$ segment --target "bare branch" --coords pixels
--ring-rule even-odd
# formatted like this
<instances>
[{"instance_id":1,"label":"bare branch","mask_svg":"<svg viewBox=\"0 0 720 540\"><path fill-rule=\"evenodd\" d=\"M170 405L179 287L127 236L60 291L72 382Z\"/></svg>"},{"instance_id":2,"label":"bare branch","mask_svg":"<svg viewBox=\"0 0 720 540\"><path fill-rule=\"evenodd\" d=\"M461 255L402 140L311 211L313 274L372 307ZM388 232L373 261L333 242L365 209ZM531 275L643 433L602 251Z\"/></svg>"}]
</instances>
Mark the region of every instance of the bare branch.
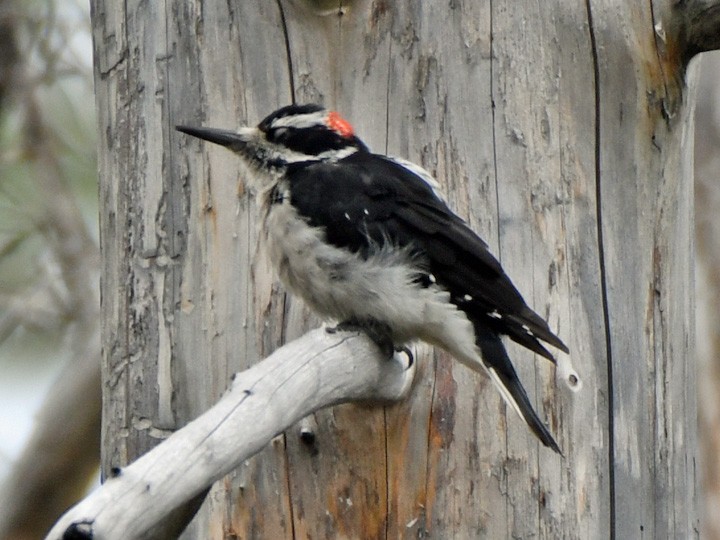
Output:
<instances>
[{"instance_id":1,"label":"bare branch","mask_svg":"<svg viewBox=\"0 0 720 540\"><path fill-rule=\"evenodd\" d=\"M237 375L224 397L208 411L127 467L63 516L47 536L51 539L59 539L70 532L96 539L146 538L151 530L154 537L167 531L168 515L205 491L214 482L260 450L274 437L312 412L335 404L352 401L395 401L404 397L410 389L415 367L408 369L398 355L392 361L382 357L367 336L344 332L331 334L322 329L317 329L283 347L260 363Z\"/></svg>"}]
</instances>

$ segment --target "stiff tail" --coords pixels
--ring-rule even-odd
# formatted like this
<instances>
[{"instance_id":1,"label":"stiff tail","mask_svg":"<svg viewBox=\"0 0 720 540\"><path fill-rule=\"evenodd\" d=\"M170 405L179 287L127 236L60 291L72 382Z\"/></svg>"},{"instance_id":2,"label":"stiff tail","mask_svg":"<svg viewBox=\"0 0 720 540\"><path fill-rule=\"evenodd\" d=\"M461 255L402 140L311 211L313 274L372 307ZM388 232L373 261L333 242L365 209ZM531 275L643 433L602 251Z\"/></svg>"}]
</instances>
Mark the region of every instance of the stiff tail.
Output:
<instances>
[{"instance_id":1,"label":"stiff tail","mask_svg":"<svg viewBox=\"0 0 720 540\"><path fill-rule=\"evenodd\" d=\"M484 328L479 325L475 325L477 344L480 349L487 371L503 397L510 406L514 409L543 444L562 456L560 448L547 428L537 415L520 381L502 342L499 336Z\"/></svg>"}]
</instances>

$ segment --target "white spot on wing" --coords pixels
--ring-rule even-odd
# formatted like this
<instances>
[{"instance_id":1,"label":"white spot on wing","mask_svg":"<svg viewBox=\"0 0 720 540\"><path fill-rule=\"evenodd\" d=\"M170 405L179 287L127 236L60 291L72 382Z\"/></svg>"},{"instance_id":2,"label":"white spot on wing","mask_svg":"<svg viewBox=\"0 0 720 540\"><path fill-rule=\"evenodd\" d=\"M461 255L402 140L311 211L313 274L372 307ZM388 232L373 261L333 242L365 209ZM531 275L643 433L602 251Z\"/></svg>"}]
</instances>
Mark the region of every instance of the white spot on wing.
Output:
<instances>
[{"instance_id":1,"label":"white spot on wing","mask_svg":"<svg viewBox=\"0 0 720 540\"><path fill-rule=\"evenodd\" d=\"M349 221L351 220L350 216L346 211L344 214L345 218Z\"/></svg>"},{"instance_id":2,"label":"white spot on wing","mask_svg":"<svg viewBox=\"0 0 720 540\"><path fill-rule=\"evenodd\" d=\"M436 276L435 278L434 274L430 274L429 273L428 278L431 283L436 283Z\"/></svg>"},{"instance_id":3,"label":"white spot on wing","mask_svg":"<svg viewBox=\"0 0 720 540\"><path fill-rule=\"evenodd\" d=\"M473 297L471 295L467 294L465 294L463 298L464 301L469 302L473 300Z\"/></svg>"},{"instance_id":4,"label":"white spot on wing","mask_svg":"<svg viewBox=\"0 0 720 540\"><path fill-rule=\"evenodd\" d=\"M499 311L495 310L493 311L488 313L487 315L492 318L498 319L502 319L502 315L497 312Z\"/></svg>"}]
</instances>

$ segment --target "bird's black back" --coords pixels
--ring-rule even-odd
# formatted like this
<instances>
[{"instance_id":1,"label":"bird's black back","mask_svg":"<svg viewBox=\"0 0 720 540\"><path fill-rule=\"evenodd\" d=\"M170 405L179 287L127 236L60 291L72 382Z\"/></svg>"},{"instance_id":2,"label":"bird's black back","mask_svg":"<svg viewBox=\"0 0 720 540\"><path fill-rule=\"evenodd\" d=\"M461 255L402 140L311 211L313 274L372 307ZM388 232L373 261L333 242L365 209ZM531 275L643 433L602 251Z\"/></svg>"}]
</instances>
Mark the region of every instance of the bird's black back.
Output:
<instances>
[{"instance_id":1,"label":"bird's black back","mask_svg":"<svg viewBox=\"0 0 720 540\"><path fill-rule=\"evenodd\" d=\"M452 301L474 321L479 322L552 360L552 355L538 342L539 338L567 352L567 348L550 330L545 321L531 310L482 240L435 194L431 186L411 170L385 156L359 151L338 162L319 162L294 164L288 171L292 203L311 225L323 228L328 242L367 257L380 247L388 243L411 250L418 263L418 279L427 283L435 282L450 292Z\"/></svg>"}]
</instances>

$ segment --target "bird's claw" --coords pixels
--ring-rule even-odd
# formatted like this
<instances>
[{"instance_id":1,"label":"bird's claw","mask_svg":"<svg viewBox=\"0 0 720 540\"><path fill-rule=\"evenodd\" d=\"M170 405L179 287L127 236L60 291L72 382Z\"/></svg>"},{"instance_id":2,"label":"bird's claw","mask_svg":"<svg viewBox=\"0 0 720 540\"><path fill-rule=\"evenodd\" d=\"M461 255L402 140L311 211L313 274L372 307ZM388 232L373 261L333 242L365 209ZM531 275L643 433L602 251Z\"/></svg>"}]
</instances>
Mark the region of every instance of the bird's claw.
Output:
<instances>
[{"instance_id":1,"label":"bird's claw","mask_svg":"<svg viewBox=\"0 0 720 540\"><path fill-rule=\"evenodd\" d=\"M403 346L396 346L395 348L395 352L405 353L408 358L408 364L407 369L411 368L413 366L414 362L414 356L410 348L405 345L401 345Z\"/></svg>"},{"instance_id":2,"label":"bird's claw","mask_svg":"<svg viewBox=\"0 0 720 540\"><path fill-rule=\"evenodd\" d=\"M407 348L396 348L392 338L392 334L388 325L381 322L373 321L364 321L348 320L340 323L332 329L328 328L327 331L333 333L340 331L360 331L364 333L377 345L384 357L392 359L396 350L406 352L411 359L412 357Z\"/></svg>"}]
</instances>

